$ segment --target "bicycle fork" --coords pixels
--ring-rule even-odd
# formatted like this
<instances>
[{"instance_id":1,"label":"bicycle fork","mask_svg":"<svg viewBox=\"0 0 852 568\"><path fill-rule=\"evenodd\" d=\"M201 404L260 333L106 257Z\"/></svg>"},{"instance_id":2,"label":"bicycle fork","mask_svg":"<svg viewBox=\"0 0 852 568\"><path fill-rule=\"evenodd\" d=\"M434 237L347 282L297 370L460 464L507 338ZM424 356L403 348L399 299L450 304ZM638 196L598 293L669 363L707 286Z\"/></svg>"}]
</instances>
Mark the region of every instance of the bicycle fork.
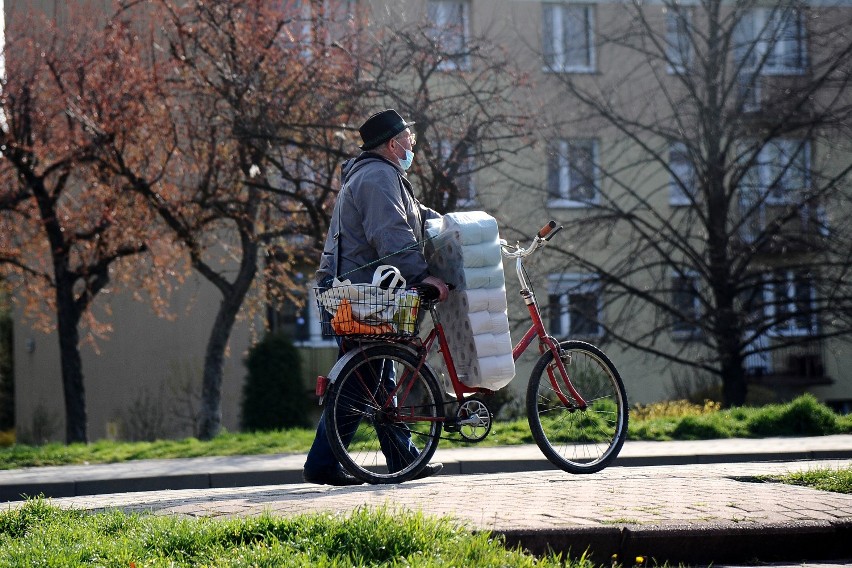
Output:
<instances>
[{"instance_id":1,"label":"bicycle fork","mask_svg":"<svg viewBox=\"0 0 852 568\"><path fill-rule=\"evenodd\" d=\"M570 363L570 355L563 350L556 339L548 335L544 327L540 312L534 295L527 283L521 267L521 259L518 259L518 276L522 286L520 292L529 311L533 324L512 352L515 360L523 353L535 337L539 337L539 351L544 354L545 349L549 350L553 357L553 362L547 366L547 373L554 392L565 407L574 410L579 409L584 411L587 407L587 403L572 384L567 368ZM573 401L567 397L560 384L564 384ZM558 371L559 378L554 371L554 366Z\"/></svg>"}]
</instances>

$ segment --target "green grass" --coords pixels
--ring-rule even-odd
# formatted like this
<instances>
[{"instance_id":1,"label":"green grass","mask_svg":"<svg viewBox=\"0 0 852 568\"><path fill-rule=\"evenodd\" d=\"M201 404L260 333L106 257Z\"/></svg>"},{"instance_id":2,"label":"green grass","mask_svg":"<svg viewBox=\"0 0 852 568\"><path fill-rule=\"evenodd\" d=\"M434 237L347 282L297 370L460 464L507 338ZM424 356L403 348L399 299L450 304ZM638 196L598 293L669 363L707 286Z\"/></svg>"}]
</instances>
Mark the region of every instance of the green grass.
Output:
<instances>
[{"instance_id":1,"label":"green grass","mask_svg":"<svg viewBox=\"0 0 852 568\"><path fill-rule=\"evenodd\" d=\"M852 467L844 468L823 468L774 476L761 476L759 480L785 483L795 485L809 487L820 490L846 494L852 494Z\"/></svg>"},{"instance_id":2,"label":"green grass","mask_svg":"<svg viewBox=\"0 0 852 568\"><path fill-rule=\"evenodd\" d=\"M788 403L768 405L757 407L740 407L722 410L713 408L687 413L680 412L676 415L654 414L648 419L631 420L629 427L629 438L636 440L691 440L742 437L751 438L774 436L814 436L845 433L852 433L852 415L840 416L818 401L812 395L804 395Z\"/></svg>"},{"instance_id":3,"label":"green grass","mask_svg":"<svg viewBox=\"0 0 852 568\"><path fill-rule=\"evenodd\" d=\"M195 567L315 566L319 567L388 566L448 567L453 566L567 566L571 568L592 568L592 564L584 558L564 563L558 556L536 558L517 549L507 550L502 540L484 532L474 534L446 518L430 518L419 513L359 510L346 515L316 514L287 518L267 516L235 519L197 519L131 514L115 511L92 514L77 510L64 510L40 500L31 500L21 507L0 513L0 566L118 566L140 568L144 566Z\"/></svg>"},{"instance_id":4,"label":"green grass","mask_svg":"<svg viewBox=\"0 0 852 568\"><path fill-rule=\"evenodd\" d=\"M684 402L655 404L632 409L629 427L629 440L690 440L738 437L795 436L810 436L852 432L852 415L842 416L836 414L808 394L786 404L720 410L715 404L693 405ZM296 453L306 453L314 437L313 429L294 428L275 432L225 433L210 441L203 442L193 438L147 442L128 442L100 441L90 444L50 444L42 446L14 445L0 449L0 469L91 463L113 463L141 459ZM526 419L497 423L481 445L496 446L534 443ZM440 442L441 447L467 447L467 443L447 439Z\"/></svg>"}]
</instances>

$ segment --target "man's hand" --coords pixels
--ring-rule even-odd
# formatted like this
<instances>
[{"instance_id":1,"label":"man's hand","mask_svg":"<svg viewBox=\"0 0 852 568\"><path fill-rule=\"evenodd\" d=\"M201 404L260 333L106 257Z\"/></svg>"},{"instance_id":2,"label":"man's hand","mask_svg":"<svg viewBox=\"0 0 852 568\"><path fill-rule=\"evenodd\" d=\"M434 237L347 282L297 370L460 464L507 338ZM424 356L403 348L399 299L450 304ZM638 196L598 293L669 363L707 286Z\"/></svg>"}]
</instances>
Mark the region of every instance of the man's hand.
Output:
<instances>
[{"instance_id":1,"label":"man's hand","mask_svg":"<svg viewBox=\"0 0 852 568\"><path fill-rule=\"evenodd\" d=\"M449 290L447 284L440 279L434 276L430 275L423 279L421 283L430 285L434 287L438 290L439 295L438 297L439 301L444 301L448 298Z\"/></svg>"}]
</instances>

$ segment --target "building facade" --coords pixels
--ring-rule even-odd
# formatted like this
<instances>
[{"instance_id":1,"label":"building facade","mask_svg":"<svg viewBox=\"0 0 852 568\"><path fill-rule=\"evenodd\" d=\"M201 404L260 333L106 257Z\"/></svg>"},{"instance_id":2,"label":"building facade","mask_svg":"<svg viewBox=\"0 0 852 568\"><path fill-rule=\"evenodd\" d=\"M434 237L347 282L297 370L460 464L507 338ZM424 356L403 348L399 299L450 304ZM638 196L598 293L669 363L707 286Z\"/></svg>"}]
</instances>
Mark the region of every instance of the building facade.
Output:
<instances>
[{"instance_id":1,"label":"building facade","mask_svg":"<svg viewBox=\"0 0 852 568\"><path fill-rule=\"evenodd\" d=\"M691 100L709 101L708 92L683 93L711 55L696 38L710 19L699 2L644 2L641 7L616 1L452 0L363 1L346 3L347 9L365 16L371 26L431 21L435 40L448 52L461 55L441 61L441 73L468 73L465 48L472 39L485 37L508 50L532 87L529 107L537 119L532 141L514 155L519 166L511 177L495 168L478 168L473 154L453 174L461 190L458 209L486 210L499 220L504 238L526 240L549 218L565 225L567 230L529 267L551 334L599 343L622 372L631 402L644 403L681 396L711 385L711 373L683 362L703 361L718 366L711 339L713 312L726 290L700 268L713 264L690 259L706 218L713 187L706 162L697 162L709 139L689 135L690 129L705 125ZM744 327L743 367L751 391L782 399L805 391L844 411L852 404L852 354L847 337L829 332L843 329L842 314L834 319L813 274L838 261L830 257L831 236L847 234L842 207L849 190L850 140L830 133L833 125L782 127L801 119L774 95L819 75L831 44L816 39L832 36L832 25L852 19L852 2L819 0L779 9L777 3L721 3L720 22L735 16L738 23L720 38L732 68L729 113L735 104L744 146L765 133L767 124L776 125L777 134L763 138L748 164L720 178L738 191L721 192L730 201L727 250L733 264L747 251L751 270L732 283L731 306L754 315L754 325ZM113 298L114 334L95 351L84 351L92 438L123 435L118 424L134 411L156 421L157 408L182 397L190 409L216 291L200 281L190 281L173 300L180 316L174 321L158 320L141 304ZM334 342L322 336L314 307L311 267L305 266L299 280L304 283L304 304L270 312L266 322L251 318L237 325L231 343L223 394L223 425L238 430L243 355L268 325L292 332L305 358L305 390L312 390L312 378L328 369L334 359ZM56 340L19 327L14 334L18 430L47 429L61 416ZM514 336L518 339L525 310L515 291L514 267L506 264L505 276ZM845 77L822 83L811 95L826 108L850 94L834 91ZM535 356L522 357L509 391L522 398ZM435 155L448 157L454 142L431 133ZM790 112L787 123L761 119L762 113ZM641 226L658 232L659 240L636 236ZM620 127L617 117L632 120L643 128ZM630 300L645 295L657 298L641 305ZM170 405L173 430L181 420ZM652 252L652 241L669 250ZM803 200L801 191L820 187ZM670 133L684 130L682 140Z\"/></svg>"}]
</instances>

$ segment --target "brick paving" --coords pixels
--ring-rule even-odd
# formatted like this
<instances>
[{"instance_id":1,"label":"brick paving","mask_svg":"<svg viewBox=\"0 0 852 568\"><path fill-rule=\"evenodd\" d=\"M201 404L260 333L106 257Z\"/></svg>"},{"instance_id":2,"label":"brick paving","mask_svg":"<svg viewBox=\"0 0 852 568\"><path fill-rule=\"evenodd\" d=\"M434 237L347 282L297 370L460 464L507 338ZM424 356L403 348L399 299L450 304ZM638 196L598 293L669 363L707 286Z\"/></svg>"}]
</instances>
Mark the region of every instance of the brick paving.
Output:
<instances>
[{"instance_id":1,"label":"brick paving","mask_svg":"<svg viewBox=\"0 0 852 568\"><path fill-rule=\"evenodd\" d=\"M367 485L341 488L306 484L229 488L154 491L53 499L56 505L92 510L117 508L127 511L205 517L256 515L266 512L283 515L317 512L344 513L363 506L424 511L432 515L451 516L470 528L501 531L523 529L539 530L572 527L706 524L735 526L784 523L792 521L852 523L852 496L782 484L753 482L752 477L826 467L852 467L852 460L820 460L816 461L633 467L614 467L593 475L576 476L557 471L464 475L443 475L398 485Z\"/></svg>"}]
</instances>

